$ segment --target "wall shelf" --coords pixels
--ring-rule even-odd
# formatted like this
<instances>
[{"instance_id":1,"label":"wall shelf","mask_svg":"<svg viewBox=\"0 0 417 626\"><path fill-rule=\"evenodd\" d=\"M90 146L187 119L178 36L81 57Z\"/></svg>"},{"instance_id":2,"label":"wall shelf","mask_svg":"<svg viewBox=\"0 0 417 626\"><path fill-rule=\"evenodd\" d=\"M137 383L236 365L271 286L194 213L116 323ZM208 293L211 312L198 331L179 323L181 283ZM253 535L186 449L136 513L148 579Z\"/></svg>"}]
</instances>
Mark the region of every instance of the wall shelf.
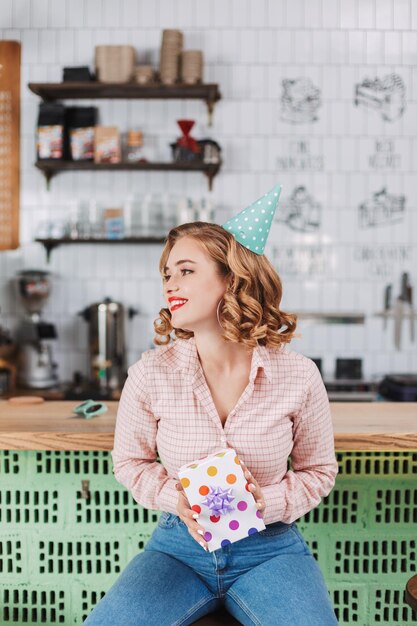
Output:
<instances>
[{"instance_id":1,"label":"wall shelf","mask_svg":"<svg viewBox=\"0 0 417 626\"><path fill-rule=\"evenodd\" d=\"M131 163L127 162L115 163L95 163L92 161L66 161L60 160L47 159L35 161L35 166L44 173L48 188L51 178L60 172L71 171L120 171L124 170L133 171L170 171L201 172L205 174L208 180L209 191L212 190L213 179L220 169L222 163L214 164L206 164L200 161L159 163L151 162L145 162Z\"/></svg>"},{"instance_id":2,"label":"wall shelf","mask_svg":"<svg viewBox=\"0 0 417 626\"><path fill-rule=\"evenodd\" d=\"M296 313L299 320L304 320L305 325L316 324L365 324L365 314L361 312L317 312L301 311Z\"/></svg>"},{"instance_id":3,"label":"wall shelf","mask_svg":"<svg viewBox=\"0 0 417 626\"><path fill-rule=\"evenodd\" d=\"M49 262L52 250L61 245L76 244L163 244L167 238L161 237L144 236L142 237L127 237L119 239L93 238L74 239L69 237L65 238L36 238L35 241L43 245L46 251L47 257L47 261Z\"/></svg>"},{"instance_id":4,"label":"wall shelf","mask_svg":"<svg viewBox=\"0 0 417 626\"><path fill-rule=\"evenodd\" d=\"M213 83L209 84L185 85L180 84L169 86L160 84L146 85L141 85L134 83L101 83L96 81L84 82L40 83L29 83L28 86L31 91L47 102L63 99L182 99L197 99L206 102L209 118L210 126L215 103L222 98L217 84Z\"/></svg>"}]
</instances>

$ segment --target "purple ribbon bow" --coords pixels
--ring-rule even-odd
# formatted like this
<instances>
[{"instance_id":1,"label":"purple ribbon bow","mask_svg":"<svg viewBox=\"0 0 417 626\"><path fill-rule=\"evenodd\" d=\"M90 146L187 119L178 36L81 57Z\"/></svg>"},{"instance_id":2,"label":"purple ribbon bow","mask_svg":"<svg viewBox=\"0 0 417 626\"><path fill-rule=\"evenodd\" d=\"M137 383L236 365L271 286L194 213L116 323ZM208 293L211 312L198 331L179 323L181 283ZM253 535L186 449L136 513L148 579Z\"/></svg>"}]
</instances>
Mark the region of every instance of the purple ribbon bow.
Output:
<instances>
[{"instance_id":1,"label":"purple ribbon bow","mask_svg":"<svg viewBox=\"0 0 417 626\"><path fill-rule=\"evenodd\" d=\"M206 506L209 508L212 514L217 516L226 515L235 510L231 503L235 498L232 488L224 489L219 486L210 486L210 492L202 502Z\"/></svg>"}]
</instances>

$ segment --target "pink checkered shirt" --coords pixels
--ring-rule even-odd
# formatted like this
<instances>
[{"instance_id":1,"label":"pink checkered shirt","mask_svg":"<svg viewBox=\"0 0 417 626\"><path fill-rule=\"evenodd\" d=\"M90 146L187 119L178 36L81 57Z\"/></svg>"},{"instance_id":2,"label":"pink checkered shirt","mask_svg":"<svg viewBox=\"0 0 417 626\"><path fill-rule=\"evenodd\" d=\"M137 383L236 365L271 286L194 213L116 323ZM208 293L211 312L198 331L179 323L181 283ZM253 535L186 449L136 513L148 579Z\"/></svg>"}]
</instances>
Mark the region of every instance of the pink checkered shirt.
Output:
<instances>
[{"instance_id":1,"label":"pink checkered shirt","mask_svg":"<svg viewBox=\"0 0 417 626\"><path fill-rule=\"evenodd\" d=\"M249 383L223 426L216 409L199 360L195 340L177 339L168 345L146 350L138 362L130 367L119 405L112 454L115 478L129 489L137 502L146 508L162 510L177 514L178 493L175 487L178 468L227 446L235 449L261 486L266 505L264 520L266 524L276 521L291 523L315 507L332 489L338 469L334 448L333 430L327 394L318 369L313 361L285 346L277 349L258 346L253 352ZM287 466L287 459L291 455L291 470ZM158 452L161 462L156 461Z\"/></svg>"}]
</instances>

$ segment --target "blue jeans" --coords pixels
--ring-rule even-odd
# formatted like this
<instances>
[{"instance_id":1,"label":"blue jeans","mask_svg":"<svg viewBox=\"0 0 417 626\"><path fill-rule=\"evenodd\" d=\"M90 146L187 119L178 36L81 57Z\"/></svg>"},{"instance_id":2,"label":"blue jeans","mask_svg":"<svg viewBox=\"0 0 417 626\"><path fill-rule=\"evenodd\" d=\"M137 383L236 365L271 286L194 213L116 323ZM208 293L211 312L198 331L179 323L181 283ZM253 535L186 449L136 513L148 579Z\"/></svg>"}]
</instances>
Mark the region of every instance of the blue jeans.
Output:
<instances>
[{"instance_id":1,"label":"blue jeans","mask_svg":"<svg viewBox=\"0 0 417 626\"><path fill-rule=\"evenodd\" d=\"M321 571L295 524L274 523L267 525L266 529L213 552L207 552L191 537L185 524L176 515L166 512L161 515L158 525L143 552L134 557L113 585L84 622L85 626L186 626L223 605L242 625L254 626L338 626Z\"/></svg>"}]
</instances>

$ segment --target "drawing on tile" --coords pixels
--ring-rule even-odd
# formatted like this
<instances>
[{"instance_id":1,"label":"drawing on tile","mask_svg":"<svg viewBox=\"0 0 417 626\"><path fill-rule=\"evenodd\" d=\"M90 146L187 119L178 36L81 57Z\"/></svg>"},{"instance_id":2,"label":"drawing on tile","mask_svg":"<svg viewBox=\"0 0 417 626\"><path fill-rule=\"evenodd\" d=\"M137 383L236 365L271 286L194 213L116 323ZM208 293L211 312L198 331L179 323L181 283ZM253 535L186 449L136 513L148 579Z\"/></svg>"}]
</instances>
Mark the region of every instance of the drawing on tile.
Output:
<instances>
[{"instance_id":1,"label":"drawing on tile","mask_svg":"<svg viewBox=\"0 0 417 626\"><path fill-rule=\"evenodd\" d=\"M354 262L360 265L358 272L362 278L373 277L377 278L395 276L406 267L413 267L414 255L413 246L404 244L370 245L366 244L357 246L352 249Z\"/></svg>"},{"instance_id":2,"label":"drawing on tile","mask_svg":"<svg viewBox=\"0 0 417 626\"><path fill-rule=\"evenodd\" d=\"M328 278L335 274L337 267L337 253L336 249L330 246L325 246L321 244L313 245L307 245L287 246L279 244L273 246L270 255L271 261L276 268L280 275L287 276L311 277L317 280Z\"/></svg>"},{"instance_id":3,"label":"drawing on tile","mask_svg":"<svg viewBox=\"0 0 417 626\"><path fill-rule=\"evenodd\" d=\"M369 167L380 170L385 169L395 170L401 166L401 155L395 152L395 145L393 139L388 139L382 138L375 141L375 152L369 156Z\"/></svg>"},{"instance_id":4,"label":"drawing on tile","mask_svg":"<svg viewBox=\"0 0 417 626\"><path fill-rule=\"evenodd\" d=\"M274 220L278 222L283 222L294 231L308 233L316 231L320 228L322 207L307 190L305 186L298 186L293 191L290 197L280 204L280 211L276 212Z\"/></svg>"},{"instance_id":5,"label":"drawing on tile","mask_svg":"<svg viewBox=\"0 0 417 626\"><path fill-rule=\"evenodd\" d=\"M314 85L312 81L308 78L301 77L294 79L282 79L282 85L283 89L281 99L281 120L292 123L303 123L314 122L318 120L317 112L322 104L320 89Z\"/></svg>"},{"instance_id":6,"label":"drawing on tile","mask_svg":"<svg viewBox=\"0 0 417 626\"><path fill-rule=\"evenodd\" d=\"M372 194L371 198L360 204L358 208L359 227L363 229L371 227L376 227L389 224L390 225L402 222L404 218L405 212L406 199L404 195L396 195L388 193L385 187L378 191Z\"/></svg>"},{"instance_id":7,"label":"drawing on tile","mask_svg":"<svg viewBox=\"0 0 417 626\"><path fill-rule=\"evenodd\" d=\"M324 167L324 154L312 154L310 148L310 143L306 140L290 141L285 155L277 157L277 169L285 171L323 171Z\"/></svg>"},{"instance_id":8,"label":"drawing on tile","mask_svg":"<svg viewBox=\"0 0 417 626\"><path fill-rule=\"evenodd\" d=\"M355 88L355 97L354 104L368 109L374 110L379 112L383 120L392 122L397 120L403 115L406 106L405 101L405 86L402 78L398 75L393 73L385 76L383 79L377 77L373 80L368 78L357 84Z\"/></svg>"}]
</instances>

